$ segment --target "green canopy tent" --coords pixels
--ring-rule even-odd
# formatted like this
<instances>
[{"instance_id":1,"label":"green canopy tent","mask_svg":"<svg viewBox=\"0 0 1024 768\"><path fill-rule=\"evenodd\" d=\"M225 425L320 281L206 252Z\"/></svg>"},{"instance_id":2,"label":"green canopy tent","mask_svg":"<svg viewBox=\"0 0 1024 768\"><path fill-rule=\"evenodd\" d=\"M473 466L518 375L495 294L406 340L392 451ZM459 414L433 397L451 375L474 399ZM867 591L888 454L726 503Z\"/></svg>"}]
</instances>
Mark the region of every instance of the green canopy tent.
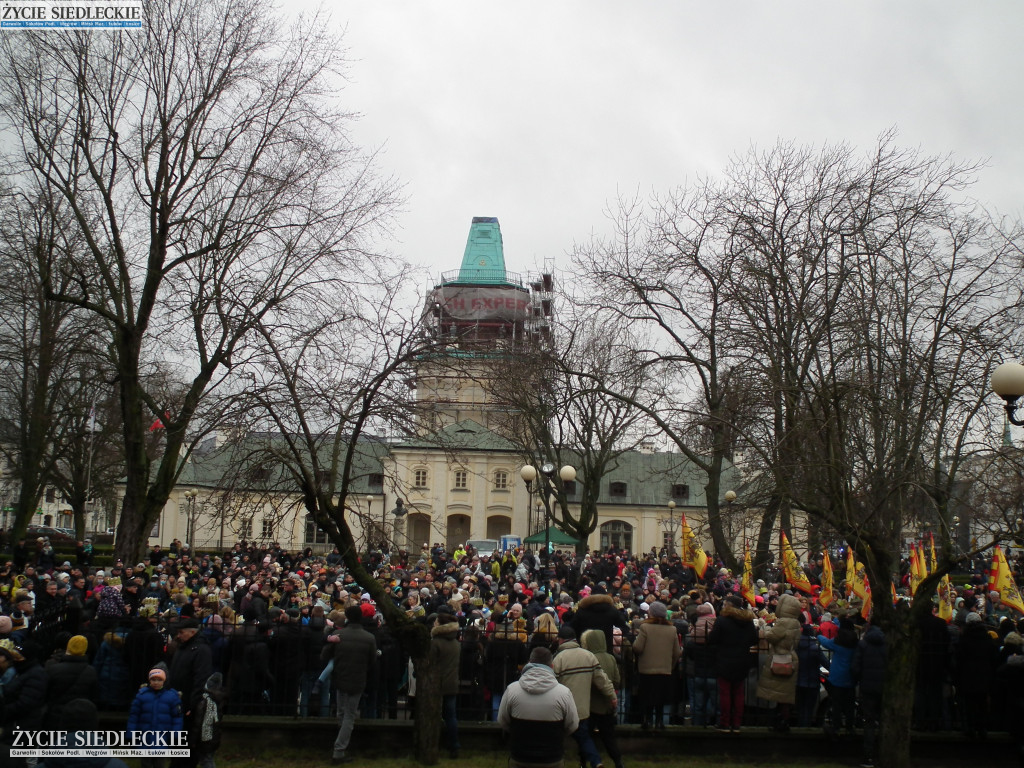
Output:
<instances>
[{"instance_id":1,"label":"green canopy tent","mask_svg":"<svg viewBox=\"0 0 1024 768\"><path fill-rule=\"evenodd\" d=\"M569 535L554 526L550 526L547 531L542 530L528 537L524 540L524 544L543 545L547 540L553 545L571 546L575 547L577 541Z\"/></svg>"}]
</instances>

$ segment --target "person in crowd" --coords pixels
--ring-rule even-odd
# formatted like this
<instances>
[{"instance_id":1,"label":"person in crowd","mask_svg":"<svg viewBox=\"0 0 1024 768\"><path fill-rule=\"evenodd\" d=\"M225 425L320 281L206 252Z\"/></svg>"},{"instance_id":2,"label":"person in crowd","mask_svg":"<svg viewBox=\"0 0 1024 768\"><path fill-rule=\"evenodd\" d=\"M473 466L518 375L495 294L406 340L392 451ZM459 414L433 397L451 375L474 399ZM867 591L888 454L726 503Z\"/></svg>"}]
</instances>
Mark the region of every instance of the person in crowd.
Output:
<instances>
[{"instance_id":1,"label":"person in crowd","mask_svg":"<svg viewBox=\"0 0 1024 768\"><path fill-rule=\"evenodd\" d=\"M332 760L336 763L352 762L355 758L348 752L349 744L360 701L370 676L375 673L377 650L375 639L362 626L362 613L358 605L351 605L345 609L343 626L337 626L328 637L323 649L323 661L333 660L331 683L336 692L339 727L333 747Z\"/></svg>"},{"instance_id":2,"label":"person in crowd","mask_svg":"<svg viewBox=\"0 0 1024 768\"><path fill-rule=\"evenodd\" d=\"M202 696L206 683L213 671L212 662L212 655L209 647L199 633L199 622L194 618L181 618L173 623L175 638L175 646L171 656L168 677L168 684L175 688L181 696L184 724L190 743L198 738L198 728L196 720L196 709ZM198 755L191 752L189 757L182 759L181 764L192 768L197 765Z\"/></svg>"},{"instance_id":3,"label":"person in crowd","mask_svg":"<svg viewBox=\"0 0 1024 768\"><path fill-rule=\"evenodd\" d=\"M769 657L758 678L757 697L777 703L775 730L785 733L790 728L791 708L795 704L799 662L796 650L800 635L801 602L795 597L787 594L780 597L775 610L775 621L763 632L769 647Z\"/></svg>"},{"instance_id":4,"label":"person in crowd","mask_svg":"<svg viewBox=\"0 0 1024 768\"><path fill-rule=\"evenodd\" d=\"M998 648L982 618L977 612L971 612L967 614L965 626L956 648L954 667L957 693L961 710L962 723L968 738L984 738L988 729L988 698L994 682L994 675L998 662Z\"/></svg>"},{"instance_id":5,"label":"person in crowd","mask_svg":"<svg viewBox=\"0 0 1024 768\"><path fill-rule=\"evenodd\" d=\"M605 696L611 709L615 711L618 705L618 700L612 683L604 672L594 654L581 647L576 639L576 632L572 627L563 625L559 631L559 649L553 660L553 668L558 680L571 691L579 717L579 724L573 735L578 747L580 764L589 763L591 768L597 768L603 763L593 741L590 720L590 708L591 688L596 687Z\"/></svg>"},{"instance_id":6,"label":"person in crowd","mask_svg":"<svg viewBox=\"0 0 1024 768\"><path fill-rule=\"evenodd\" d=\"M753 613L745 608L742 598L736 595L730 595L725 598L723 607L708 637L708 643L715 648L718 678L719 710L719 719L716 729L721 732L739 733L742 725L744 710L744 687L748 673L756 658L751 651L758 641L758 632L755 626Z\"/></svg>"},{"instance_id":7,"label":"person in crowd","mask_svg":"<svg viewBox=\"0 0 1024 768\"><path fill-rule=\"evenodd\" d=\"M91 665L86 655L89 647L88 639L82 635L75 635L68 640L65 652L58 662L46 668L46 715L44 719L44 727L51 729L60 728L63 720L63 706L72 700L82 698L93 700L97 697L98 677L96 669Z\"/></svg>"},{"instance_id":8,"label":"person in crowd","mask_svg":"<svg viewBox=\"0 0 1024 768\"><path fill-rule=\"evenodd\" d=\"M194 744L190 742L190 748L198 753L198 768L215 768L214 756L221 743L221 724L224 701L226 697L222 673L215 672L207 679L202 696L196 708L196 716L198 740Z\"/></svg>"},{"instance_id":9,"label":"person in crowd","mask_svg":"<svg viewBox=\"0 0 1024 768\"><path fill-rule=\"evenodd\" d=\"M878 739L881 714L882 694L885 681L887 665L887 648L885 636L881 629L875 625L869 625L857 646L852 665L852 676L858 684L859 703L864 725L863 754L862 768L872 768L878 758Z\"/></svg>"},{"instance_id":10,"label":"person in crowd","mask_svg":"<svg viewBox=\"0 0 1024 768\"><path fill-rule=\"evenodd\" d=\"M579 718L573 695L567 687L559 683L552 667L552 654L545 646L534 647L518 681L510 683L503 695L496 720L510 736L511 755L508 762L509 768L550 768L563 765L565 735L574 733L578 730Z\"/></svg>"},{"instance_id":11,"label":"person in crowd","mask_svg":"<svg viewBox=\"0 0 1024 768\"><path fill-rule=\"evenodd\" d=\"M657 601L652 603L648 611L649 618L642 623L632 647L637 660L638 678L638 696L643 717L642 726L644 730L665 728L664 709L672 700L673 677L681 652L675 627L667 620L667 609L664 603Z\"/></svg>"},{"instance_id":12,"label":"person in crowd","mask_svg":"<svg viewBox=\"0 0 1024 768\"><path fill-rule=\"evenodd\" d=\"M459 690L459 671L460 649L458 637L459 624L457 619L452 613L440 613L434 626L431 630L430 658L436 669L440 682L440 691L442 698L442 718L444 723L445 741L450 757L454 759L458 758L460 747L457 714L457 697Z\"/></svg>"},{"instance_id":13,"label":"person in crowd","mask_svg":"<svg viewBox=\"0 0 1024 768\"><path fill-rule=\"evenodd\" d=\"M845 728L846 734L853 734L856 698L856 682L852 670L853 657L858 645L858 639L855 627L851 619L844 617L839 620L838 632L833 640L821 635L817 636L820 646L831 653L827 688L830 702L825 729L826 733L833 736L839 733Z\"/></svg>"},{"instance_id":14,"label":"person in crowd","mask_svg":"<svg viewBox=\"0 0 1024 768\"><path fill-rule=\"evenodd\" d=\"M613 761L615 768L623 768L623 759L616 733L617 712L611 708L604 694L592 686L590 704L590 719L592 732L599 736L609 756ZM601 668L612 683L617 695L622 681L616 658L607 651L604 632L597 630L586 630L581 639L581 646L592 653L600 663Z\"/></svg>"},{"instance_id":15,"label":"person in crowd","mask_svg":"<svg viewBox=\"0 0 1024 768\"><path fill-rule=\"evenodd\" d=\"M129 667L125 655L125 640L122 634L112 631L104 634L103 638L94 660L97 677L98 695L97 702L102 709L122 711L129 705L132 698L132 691L130 683Z\"/></svg>"},{"instance_id":16,"label":"person in crowd","mask_svg":"<svg viewBox=\"0 0 1024 768\"><path fill-rule=\"evenodd\" d=\"M799 664L797 675L796 704L797 712L797 722L800 727L811 727L816 721L821 689L820 670L827 670L829 663L819 644L814 626L806 623L802 625L797 650Z\"/></svg>"},{"instance_id":17,"label":"person in crowd","mask_svg":"<svg viewBox=\"0 0 1024 768\"><path fill-rule=\"evenodd\" d=\"M131 734L151 731L166 733L184 731L184 721L182 709L182 699L178 691L168 685L168 670L162 662L149 671L147 684L140 688L131 704L127 724L127 734ZM144 758L144 763L159 768L165 768L169 763L169 758L164 757Z\"/></svg>"},{"instance_id":18,"label":"person in crowd","mask_svg":"<svg viewBox=\"0 0 1024 768\"><path fill-rule=\"evenodd\" d=\"M707 641L715 621L714 609L710 603L703 603L698 608L696 614L697 618L684 642L684 651L687 662L688 677L691 682L691 713L693 726L708 727L716 724L718 708L718 691L716 653L716 648Z\"/></svg>"}]
</instances>

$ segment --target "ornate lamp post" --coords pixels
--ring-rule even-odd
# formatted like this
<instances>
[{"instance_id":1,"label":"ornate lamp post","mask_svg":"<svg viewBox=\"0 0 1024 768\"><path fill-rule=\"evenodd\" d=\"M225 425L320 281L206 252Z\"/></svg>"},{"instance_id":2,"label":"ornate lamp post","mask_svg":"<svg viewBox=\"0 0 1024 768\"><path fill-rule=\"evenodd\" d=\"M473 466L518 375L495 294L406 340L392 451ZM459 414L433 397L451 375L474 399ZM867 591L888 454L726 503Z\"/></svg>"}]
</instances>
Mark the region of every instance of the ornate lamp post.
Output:
<instances>
[{"instance_id":1,"label":"ornate lamp post","mask_svg":"<svg viewBox=\"0 0 1024 768\"><path fill-rule=\"evenodd\" d=\"M527 536L531 535L535 532L532 530L531 505L531 501L533 490L533 483L537 477L537 472L536 468L529 464L523 466L520 471L520 475L525 485L528 494L527 503L528 531Z\"/></svg>"},{"instance_id":2,"label":"ornate lamp post","mask_svg":"<svg viewBox=\"0 0 1024 768\"><path fill-rule=\"evenodd\" d=\"M993 373L990 380L992 390L1005 401L1005 409L1009 422L1017 426L1024 426L1024 419L1017 419L1016 414L1019 399L1024 396L1024 365L1014 362L1006 362L997 367Z\"/></svg>"},{"instance_id":3,"label":"ornate lamp post","mask_svg":"<svg viewBox=\"0 0 1024 768\"><path fill-rule=\"evenodd\" d=\"M675 543L676 533L674 513L676 507L676 503L674 500L670 500L667 505L669 510L669 530L670 534L669 557L675 556Z\"/></svg>"},{"instance_id":4,"label":"ornate lamp post","mask_svg":"<svg viewBox=\"0 0 1024 768\"><path fill-rule=\"evenodd\" d=\"M198 490L193 488L185 491L183 494L186 499L187 503L186 536L186 543L188 544L190 555L194 553L194 537L195 521L194 517L195 509L195 501L198 494Z\"/></svg>"}]
</instances>

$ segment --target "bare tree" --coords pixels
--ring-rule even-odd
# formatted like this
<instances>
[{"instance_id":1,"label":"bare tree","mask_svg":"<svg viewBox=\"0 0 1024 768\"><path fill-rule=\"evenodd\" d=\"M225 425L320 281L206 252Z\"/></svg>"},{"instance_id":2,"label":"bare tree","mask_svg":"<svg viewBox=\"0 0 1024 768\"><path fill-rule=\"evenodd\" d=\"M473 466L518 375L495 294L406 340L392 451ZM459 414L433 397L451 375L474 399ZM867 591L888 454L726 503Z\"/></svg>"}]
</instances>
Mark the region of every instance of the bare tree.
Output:
<instances>
[{"instance_id":1,"label":"bare tree","mask_svg":"<svg viewBox=\"0 0 1024 768\"><path fill-rule=\"evenodd\" d=\"M237 357L240 342L274 317L283 323L308 303L336 289L397 203L395 184L375 178L371 161L350 144L344 130L351 117L338 107L335 96L344 66L344 49L318 19L301 18L289 27L261 0L160 0L147 4L143 29L131 35L29 34L3 39L3 114L20 144L8 156L27 183L36 185L68 208L64 222L85 245L67 268L67 282L53 296L102 320L122 416L126 486L116 543L118 557L137 557L193 446L213 423L202 420L204 404L219 393ZM187 391L173 410L145 385L145 365L163 359L174 361L188 377ZM147 451L148 430L157 418L165 425L159 454L151 459Z\"/></svg>"},{"instance_id":2,"label":"bare tree","mask_svg":"<svg viewBox=\"0 0 1024 768\"><path fill-rule=\"evenodd\" d=\"M542 504L556 526L574 538L578 554L587 552L587 540L598 524L599 501L605 476L618 466L618 459L624 452L636 449L652 435L652 422L630 402L644 397L650 383L644 369L633 365L635 342L613 322L603 322L596 315L588 313L559 324L551 336L533 340L516 348L516 375L509 375L505 359L486 377L490 393L502 415L495 428L519 450L525 460L539 467L550 462L556 469L569 464L577 470L576 493L579 499L578 510L570 509L564 483L557 473L547 480L537 477ZM601 386L622 395L613 397L602 391Z\"/></svg>"},{"instance_id":3,"label":"bare tree","mask_svg":"<svg viewBox=\"0 0 1024 768\"><path fill-rule=\"evenodd\" d=\"M14 468L20 487L11 534L19 539L36 511L46 486L59 478L60 459L80 446L82 426L88 419L89 405L84 395L102 383L102 350L93 342L95 324L90 324L86 314L67 304L53 300L51 293L62 290L67 280L60 268L78 246L63 229L62 216L67 212L44 195L30 197L14 189L3 199L3 219L0 225L0 437L0 450Z\"/></svg>"},{"instance_id":4,"label":"bare tree","mask_svg":"<svg viewBox=\"0 0 1024 768\"><path fill-rule=\"evenodd\" d=\"M349 573L374 597L389 626L415 662L418 688L415 739L418 758L429 764L437 761L440 709L439 681L429 661L429 636L424 625L408 620L362 563L352 520L359 515L354 488L387 455L387 444L378 436L395 431L411 431L418 418L417 406L407 382L419 361L435 349L437 342L417 320L405 319L398 305L407 292L407 270L398 263L367 259L361 277L306 305L303 314L286 324L269 316L247 341L246 362L237 373L250 378L239 406L247 427L239 441L245 446L245 467L264 467L263 487L289 492L338 547Z\"/></svg>"},{"instance_id":5,"label":"bare tree","mask_svg":"<svg viewBox=\"0 0 1024 768\"><path fill-rule=\"evenodd\" d=\"M742 451L764 485L767 502L762 534L777 522L789 528L788 510L800 511L852 544L864 560L875 595L886 595L899 564L904 531L932 524L941 554L938 568L917 592L910 611L876 598L874 620L884 628L891 648L883 718L884 764L907 766L917 619L931 609L931 593L959 554L951 545L951 517L970 466L993 449L993 437L1001 432L984 402L990 369L1007 350L1018 346L1022 303L1015 275L1020 263L1021 229L999 227L963 196L978 169L971 164L900 149L886 133L870 155L859 159L849 147L826 147L817 152L783 143L765 152L753 151L733 162L722 181L675 193L627 231L638 235L630 245L582 253L589 272L614 291L603 304L618 316L656 328L664 336L648 356L653 365L672 359L685 367L699 395L689 413L703 412L722 430L721 448ZM670 418L658 421L678 443L684 434ZM742 400L727 408L730 391L742 394ZM707 382L727 379L730 386L709 388Z\"/></svg>"}]
</instances>

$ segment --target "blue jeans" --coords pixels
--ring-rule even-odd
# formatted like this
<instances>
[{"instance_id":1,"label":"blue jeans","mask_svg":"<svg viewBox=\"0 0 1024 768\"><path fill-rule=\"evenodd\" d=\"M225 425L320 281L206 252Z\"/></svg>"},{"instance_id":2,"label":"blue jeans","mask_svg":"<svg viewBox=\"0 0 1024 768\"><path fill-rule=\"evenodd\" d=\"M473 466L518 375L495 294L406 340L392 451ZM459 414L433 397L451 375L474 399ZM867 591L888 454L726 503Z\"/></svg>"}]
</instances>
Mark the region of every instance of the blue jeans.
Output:
<instances>
[{"instance_id":1,"label":"blue jeans","mask_svg":"<svg viewBox=\"0 0 1024 768\"><path fill-rule=\"evenodd\" d=\"M716 721L718 705L718 687L716 678L696 677L692 679L693 701L691 711L694 726L704 727L713 725Z\"/></svg>"},{"instance_id":2,"label":"blue jeans","mask_svg":"<svg viewBox=\"0 0 1024 768\"><path fill-rule=\"evenodd\" d=\"M447 746L450 751L456 751L460 749L458 730L457 711L456 707L457 695L444 695L442 701L442 718L444 723Z\"/></svg>"},{"instance_id":3,"label":"blue jeans","mask_svg":"<svg viewBox=\"0 0 1024 768\"><path fill-rule=\"evenodd\" d=\"M318 682L319 672L307 670L303 672L300 678L300 692L299 717L308 717L309 704L315 687ZM319 717L327 717L330 712L330 695L331 687L329 682L319 686L319 696L320 704Z\"/></svg>"},{"instance_id":4,"label":"blue jeans","mask_svg":"<svg viewBox=\"0 0 1024 768\"><path fill-rule=\"evenodd\" d=\"M578 746L581 764L585 761L589 763L594 768L602 763L601 755L597 750L592 736L589 718L580 720L578 729L572 735Z\"/></svg>"},{"instance_id":5,"label":"blue jeans","mask_svg":"<svg viewBox=\"0 0 1024 768\"><path fill-rule=\"evenodd\" d=\"M503 695L502 693L492 693L492 721L497 721L501 702Z\"/></svg>"}]
</instances>

